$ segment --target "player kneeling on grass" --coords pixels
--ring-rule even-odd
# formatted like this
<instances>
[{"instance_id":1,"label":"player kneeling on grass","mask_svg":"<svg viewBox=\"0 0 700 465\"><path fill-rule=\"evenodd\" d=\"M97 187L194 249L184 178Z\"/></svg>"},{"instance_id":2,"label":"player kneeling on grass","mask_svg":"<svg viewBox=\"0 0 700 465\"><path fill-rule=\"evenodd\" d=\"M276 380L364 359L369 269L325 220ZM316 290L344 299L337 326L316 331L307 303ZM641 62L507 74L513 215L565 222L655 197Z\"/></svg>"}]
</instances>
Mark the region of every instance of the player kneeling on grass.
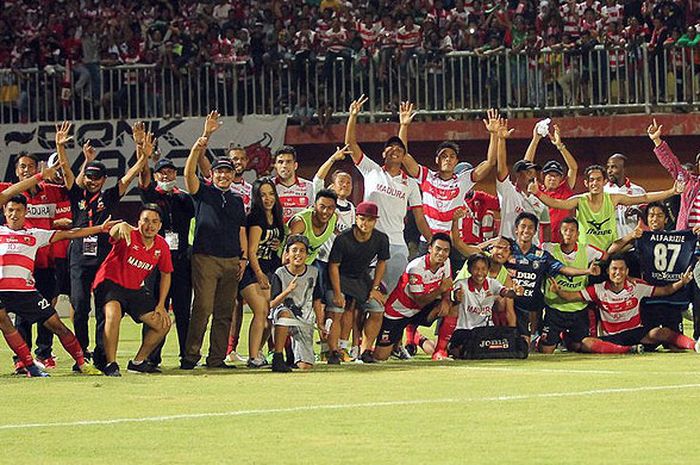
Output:
<instances>
[{"instance_id":1,"label":"player kneeling on grass","mask_svg":"<svg viewBox=\"0 0 700 465\"><path fill-rule=\"evenodd\" d=\"M77 363L73 370L88 374L97 374L96 369L85 362L82 349L74 334L64 325L51 303L37 291L32 274L38 249L61 240L70 240L94 235L109 229L117 221L107 221L99 226L63 231L24 228L27 211L27 200L22 194L9 199L4 207L5 225L0 227L0 255L2 259L0 266L0 328L9 346L24 365L30 377L45 377L49 375L34 363L29 348L9 319L7 312L11 312L31 324L40 323L57 335L62 345ZM34 178L40 180L46 171Z\"/></svg>"},{"instance_id":2,"label":"player kneeling on grass","mask_svg":"<svg viewBox=\"0 0 700 465\"><path fill-rule=\"evenodd\" d=\"M287 336L291 337L295 365L302 369L311 369L315 361L313 347L314 324L318 327L321 339L325 340L326 335L322 325L323 319L322 292L319 282L318 268L305 265L308 256L309 242L304 235L289 235L285 249L287 264L277 269L272 277L271 290L272 299L270 303L271 312L270 317L274 325L274 351L272 365L272 372L291 372L291 367L284 362L284 352Z\"/></svg>"},{"instance_id":3,"label":"player kneeling on grass","mask_svg":"<svg viewBox=\"0 0 700 465\"><path fill-rule=\"evenodd\" d=\"M127 371L141 373L151 373L161 371L145 359L163 341L171 326L170 318L165 308L165 302L170 287L173 268L169 247L165 239L157 234L162 226L161 208L154 204L146 204L141 207L137 229L124 222L113 226L110 231L112 249L97 271L93 287L96 305L105 309L105 326L104 343L106 362L103 372L108 376L122 376L116 359L120 325L124 313L129 314L136 323L142 323L148 326L148 330L143 337L142 343L134 359L128 363ZM157 266L160 272L159 299L157 303L143 282Z\"/></svg>"},{"instance_id":4,"label":"player kneeling on grass","mask_svg":"<svg viewBox=\"0 0 700 465\"><path fill-rule=\"evenodd\" d=\"M490 258L482 254L476 254L469 257L466 264L470 277L458 280L454 284L454 299L457 303L458 312L456 329L452 335L448 351L454 358L465 358L465 351L475 337L481 339L478 329L488 327L493 327L493 309L495 305L504 308L506 298L512 298L523 295L525 289L517 284L512 288L505 287L499 280L488 276L491 263ZM504 335L508 332L512 335L512 339L520 341L514 328L500 327ZM527 352L527 345L523 342L523 349Z\"/></svg>"},{"instance_id":5,"label":"player kneeling on grass","mask_svg":"<svg viewBox=\"0 0 700 465\"><path fill-rule=\"evenodd\" d=\"M581 342L581 351L593 353L623 353L644 351L642 344L667 344L673 348L700 351L700 344L685 335L664 327L658 327L648 330L644 328L640 314L640 305L642 298L668 296L680 290L692 280L692 273L689 269L682 275L680 280L662 287L652 286L640 280L628 280L629 267L623 255L611 255L609 263L608 278L605 282L591 285L578 292L562 291L555 282L550 279L550 289L555 292L565 301L578 301L593 302L599 306L603 331L603 337L585 337Z\"/></svg>"},{"instance_id":6,"label":"player kneeling on grass","mask_svg":"<svg viewBox=\"0 0 700 465\"><path fill-rule=\"evenodd\" d=\"M380 361L388 359L391 353L393 345L401 340L405 328L410 324L417 326L431 326L438 317L447 316L451 309L450 292L452 288L451 267L449 258L451 247L451 240L448 234L442 233L435 233L431 239L428 250L428 254L418 257L409 263L406 269L400 278L399 282L387 300L382 325L372 359Z\"/></svg>"}]
</instances>

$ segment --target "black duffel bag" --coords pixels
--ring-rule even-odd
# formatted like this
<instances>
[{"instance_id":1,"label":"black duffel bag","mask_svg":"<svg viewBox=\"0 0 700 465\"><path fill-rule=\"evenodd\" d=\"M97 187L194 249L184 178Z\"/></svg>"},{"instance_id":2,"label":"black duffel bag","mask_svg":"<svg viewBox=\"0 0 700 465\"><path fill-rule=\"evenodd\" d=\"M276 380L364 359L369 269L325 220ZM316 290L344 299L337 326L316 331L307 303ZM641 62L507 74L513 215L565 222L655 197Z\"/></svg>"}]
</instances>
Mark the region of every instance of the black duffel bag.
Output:
<instances>
[{"instance_id":1,"label":"black duffel bag","mask_svg":"<svg viewBox=\"0 0 700 465\"><path fill-rule=\"evenodd\" d=\"M456 330L451 339L451 353L462 359L526 359L528 355L528 344L518 333L516 328L499 326L488 326L465 330Z\"/></svg>"}]
</instances>

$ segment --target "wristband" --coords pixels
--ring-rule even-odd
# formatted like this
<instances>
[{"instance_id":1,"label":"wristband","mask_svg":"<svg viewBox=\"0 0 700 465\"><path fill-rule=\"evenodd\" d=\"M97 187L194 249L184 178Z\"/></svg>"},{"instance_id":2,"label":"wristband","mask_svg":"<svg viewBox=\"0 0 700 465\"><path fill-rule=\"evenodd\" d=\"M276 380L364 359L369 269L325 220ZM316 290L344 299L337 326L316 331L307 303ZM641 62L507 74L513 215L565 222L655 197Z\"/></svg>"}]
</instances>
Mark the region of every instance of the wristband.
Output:
<instances>
[{"instance_id":1,"label":"wristband","mask_svg":"<svg viewBox=\"0 0 700 465\"><path fill-rule=\"evenodd\" d=\"M40 172L36 173L34 176L35 180L36 179L39 181L43 181L43 174Z\"/></svg>"}]
</instances>

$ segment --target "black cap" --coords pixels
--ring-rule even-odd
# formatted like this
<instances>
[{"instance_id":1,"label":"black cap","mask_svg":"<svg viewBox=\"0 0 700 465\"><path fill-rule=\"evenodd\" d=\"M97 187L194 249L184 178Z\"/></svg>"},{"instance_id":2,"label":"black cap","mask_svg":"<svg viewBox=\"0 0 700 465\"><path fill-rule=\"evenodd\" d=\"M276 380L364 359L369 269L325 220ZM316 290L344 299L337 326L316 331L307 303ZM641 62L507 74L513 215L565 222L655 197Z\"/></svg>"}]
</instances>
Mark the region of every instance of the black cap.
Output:
<instances>
[{"instance_id":1,"label":"black cap","mask_svg":"<svg viewBox=\"0 0 700 465\"><path fill-rule=\"evenodd\" d=\"M101 178L106 176L106 167L102 162L98 161L91 161L86 165L85 172L85 177L90 177Z\"/></svg>"},{"instance_id":2,"label":"black cap","mask_svg":"<svg viewBox=\"0 0 700 465\"><path fill-rule=\"evenodd\" d=\"M229 158L225 157L221 157L216 159L215 159L213 163L211 168L212 170L221 169L228 169L234 172L234 168L233 164Z\"/></svg>"},{"instance_id":3,"label":"black cap","mask_svg":"<svg viewBox=\"0 0 700 465\"><path fill-rule=\"evenodd\" d=\"M556 173L560 175L564 175L564 169L562 165L558 161L554 160L549 160L551 161L546 162L542 169L542 172L546 174L552 172Z\"/></svg>"},{"instance_id":4,"label":"black cap","mask_svg":"<svg viewBox=\"0 0 700 465\"><path fill-rule=\"evenodd\" d=\"M154 172L157 172L164 168L169 168L176 169L176 167L172 160L171 160L167 158L164 158L157 161L154 167Z\"/></svg>"},{"instance_id":5,"label":"black cap","mask_svg":"<svg viewBox=\"0 0 700 465\"><path fill-rule=\"evenodd\" d=\"M513 166L513 172L517 173L522 171L526 171L533 168L539 171L540 170L542 169L541 166L530 161L524 160L518 160Z\"/></svg>"},{"instance_id":6,"label":"black cap","mask_svg":"<svg viewBox=\"0 0 700 465\"><path fill-rule=\"evenodd\" d=\"M388 139L387 140L384 145L384 149L392 145L397 145L401 147L405 152L406 148L406 147L402 140L397 136L393 136Z\"/></svg>"}]
</instances>

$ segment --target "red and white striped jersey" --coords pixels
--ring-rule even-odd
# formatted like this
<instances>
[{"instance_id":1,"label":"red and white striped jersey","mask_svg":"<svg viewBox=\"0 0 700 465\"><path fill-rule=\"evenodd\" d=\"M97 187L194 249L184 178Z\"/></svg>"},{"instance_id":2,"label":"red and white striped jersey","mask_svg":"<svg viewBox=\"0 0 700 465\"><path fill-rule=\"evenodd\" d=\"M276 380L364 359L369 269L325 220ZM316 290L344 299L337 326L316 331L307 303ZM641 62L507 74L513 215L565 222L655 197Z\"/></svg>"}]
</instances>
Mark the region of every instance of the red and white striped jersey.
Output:
<instances>
[{"instance_id":1,"label":"red and white striped jersey","mask_svg":"<svg viewBox=\"0 0 700 465\"><path fill-rule=\"evenodd\" d=\"M404 26L398 29L397 36L397 42L400 49L405 50L414 48L418 48L421 44L422 38L421 28L415 24L410 31Z\"/></svg>"},{"instance_id":2,"label":"red and white striped jersey","mask_svg":"<svg viewBox=\"0 0 700 465\"><path fill-rule=\"evenodd\" d=\"M620 292L613 292L608 281L588 286L580 294L585 301L596 303L600 309L601 319L604 335L612 335L643 326L640 315L640 303L643 298L652 296L655 287L642 281L634 281L628 280Z\"/></svg>"},{"instance_id":3,"label":"red and white striped jersey","mask_svg":"<svg viewBox=\"0 0 700 465\"><path fill-rule=\"evenodd\" d=\"M624 6L617 4L612 6L605 6L601 8L601 14L606 24L609 24L613 22L616 22L622 26L624 21Z\"/></svg>"},{"instance_id":4,"label":"red and white striped jersey","mask_svg":"<svg viewBox=\"0 0 700 465\"><path fill-rule=\"evenodd\" d=\"M563 27L563 32L570 34L572 37L577 38L579 37L579 17L575 7L573 8L567 3L560 6L560 14L562 19Z\"/></svg>"},{"instance_id":5,"label":"red and white striped jersey","mask_svg":"<svg viewBox=\"0 0 700 465\"><path fill-rule=\"evenodd\" d=\"M595 0L589 3L585 1L577 5L578 13L580 17L583 17L585 10L589 8L593 9L595 12L597 17L601 16L602 6L597 0Z\"/></svg>"},{"instance_id":6,"label":"red and white striped jersey","mask_svg":"<svg viewBox=\"0 0 700 465\"><path fill-rule=\"evenodd\" d=\"M439 287L443 279L451 277L451 265L449 259L433 273L430 269L430 254L418 257L409 263L406 269L400 278L396 288L391 293L385 304L385 317L392 319L409 318L420 312L422 308L413 300L412 295L424 295L432 292Z\"/></svg>"},{"instance_id":7,"label":"red and white striped jersey","mask_svg":"<svg viewBox=\"0 0 700 465\"><path fill-rule=\"evenodd\" d=\"M343 28L339 29L341 30L335 31L331 29L327 31L323 34L323 46L328 49L328 51L335 53L339 53L348 46L348 36L347 31Z\"/></svg>"},{"instance_id":8,"label":"red and white striped jersey","mask_svg":"<svg viewBox=\"0 0 700 465\"><path fill-rule=\"evenodd\" d=\"M24 292L35 291L35 281L33 275L37 251L42 247L49 245L55 231L34 228L17 230L13 230L4 225L0 227L0 291L13 291Z\"/></svg>"},{"instance_id":9,"label":"red and white striped jersey","mask_svg":"<svg viewBox=\"0 0 700 465\"><path fill-rule=\"evenodd\" d=\"M364 48L371 49L374 47L377 42L381 28L380 23L373 23L372 25L368 25L363 22L358 22L356 28L362 40L363 46Z\"/></svg>"},{"instance_id":10,"label":"red and white striped jersey","mask_svg":"<svg viewBox=\"0 0 700 465\"><path fill-rule=\"evenodd\" d=\"M700 224L700 194L694 200L691 206L688 218L688 227L693 228L699 224Z\"/></svg>"},{"instance_id":11,"label":"red and white striped jersey","mask_svg":"<svg viewBox=\"0 0 700 465\"><path fill-rule=\"evenodd\" d=\"M283 185L280 178L276 177L274 181L279 199L283 209L283 220L285 223L294 215L309 207L313 202L314 193L313 182L297 177L294 183L290 186Z\"/></svg>"},{"instance_id":12,"label":"red and white striped jersey","mask_svg":"<svg viewBox=\"0 0 700 465\"><path fill-rule=\"evenodd\" d=\"M250 212L252 197L252 185L246 181L242 179L241 182L233 182L231 185L230 190L241 198L243 202L246 215Z\"/></svg>"},{"instance_id":13,"label":"red and white striped jersey","mask_svg":"<svg viewBox=\"0 0 700 465\"><path fill-rule=\"evenodd\" d=\"M469 21L469 12L466 6L464 10L460 11L456 8L450 11L448 18L448 22L451 23L456 21L462 24L467 25Z\"/></svg>"},{"instance_id":14,"label":"red and white striped jersey","mask_svg":"<svg viewBox=\"0 0 700 465\"><path fill-rule=\"evenodd\" d=\"M466 196L473 188L475 183L472 178L472 170L464 171L458 175L453 175L448 181L440 178L439 173L421 165L418 180L422 193L423 209L428 225L433 233L442 232L450 232L452 218L456 210L464 205Z\"/></svg>"},{"instance_id":15,"label":"red and white striped jersey","mask_svg":"<svg viewBox=\"0 0 700 465\"><path fill-rule=\"evenodd\" d=\"M393 48L397 46L397 32L395 28L391 28L383 27L380 31L378 36L379 42L381 48Z\"/></svg>"},{"instance_id":16,"label":"red and white striped jersey","mask_svg":"<svg viewBox=\"0 0 700 465\"><path fill-rule=\"evenodd\" d=\"M303 31L301 30L296 32L293 42L294 46L295 53L300 53L312 50L314 47L316 40L316 33L313 31Z\"/></svg>"}]
</instances>

